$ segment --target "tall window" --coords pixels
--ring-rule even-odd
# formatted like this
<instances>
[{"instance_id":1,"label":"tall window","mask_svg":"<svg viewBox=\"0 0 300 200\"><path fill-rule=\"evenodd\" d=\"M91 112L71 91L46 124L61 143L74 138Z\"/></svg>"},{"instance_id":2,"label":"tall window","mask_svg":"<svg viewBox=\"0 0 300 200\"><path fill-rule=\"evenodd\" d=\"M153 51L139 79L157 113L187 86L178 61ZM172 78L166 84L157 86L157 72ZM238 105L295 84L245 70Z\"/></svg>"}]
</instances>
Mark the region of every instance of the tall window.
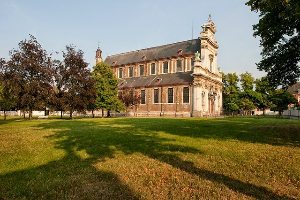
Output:
<instances>
[{"instance_id":1,"label":"tall window","mask_svg":"<svg viewBox=\"0 0 300 200\"><path fill-rule=\"evenodd\" d=\"M183 90L183 103L189 103L189 87L184 87Z\"/></svg>"},{"instance_id":2,"label":"tall window","mask_svg":"<svg viewBox=\"0 0 300 200\"><path fill-rule=\"evenodd\" d=\"M123 68L119 68L119 78L123 78Z\"/></svg>"},{"instance_id":3,"label":"tall window","mask_svg":"<svg viewBox=\"0 0 300 200\"><path fill-rule=\"evenodd\" d=\"M129 77L133 77L133 68L134 70L133 66L131 67L129 67L129 73L128 71Z\"/></svg>"},{"instance_id":4,"label":"tall window","mask_svg":"<svg viewBox=\"0 0 300 200\"><path fill-rule=\"evenodd\" d=\"M140 76L144 76L144 65L140 65L139 67L140 71Z\"/></svg>"},{"instance_id":5,"label":"tall window","mask_svg":"<svg viewBox=\"0 0 300 200\"><path fill-rule=\"evenodd\" d=\"M182 65L183 61L184 60L178 59L177 62L177 72L179 72L183 71L183 63Z\"/></svg>"},{"instance_id":6,"label":"tall window","mask_svg":"<svg viewBox=\"0 0 300 200\"><path fill-rule=\"evenodd\" d=\"M141 104L145 104L146 103L146 99L145 90L141 90Z\"/></svg>"},{"instance_id":7,"label":"tall window","mask_svg":"<svg viewBox=\"0 0 300 200\"><path fill-rule=\"evenodd\" d=\"M169 65L168 61L164 61L166 62L163 62L163 73L168 73L169 69Z\"/></svg>"},{"instance_id":8,"label":"tall window","mask_svg":"<svg viewBox=\"0 0 300 200\"><path fill-rule=\"evenodd\" d=\"M151 75L157 74L156 73L156 67L155 63L151 63Z\"/></svg>"},{"instance_id":9,"label":"tall window","mask_svg":"<svg viewBox=\"0 0 300 200\"><path fill-rule=\"evenodd\" d=\"M173 103L174 102L173 97L173 88L168 88L168 103Z\"/></svg>"},{"instance_id":10,"label":"tall window","mask_svg":"<svg viewBox=\"0 0 300 200\"><path fill-rule=\"evenodd\" d=\"M159 89L154 89L154 103L159 103Z\"/></svg>"}]
</instances>

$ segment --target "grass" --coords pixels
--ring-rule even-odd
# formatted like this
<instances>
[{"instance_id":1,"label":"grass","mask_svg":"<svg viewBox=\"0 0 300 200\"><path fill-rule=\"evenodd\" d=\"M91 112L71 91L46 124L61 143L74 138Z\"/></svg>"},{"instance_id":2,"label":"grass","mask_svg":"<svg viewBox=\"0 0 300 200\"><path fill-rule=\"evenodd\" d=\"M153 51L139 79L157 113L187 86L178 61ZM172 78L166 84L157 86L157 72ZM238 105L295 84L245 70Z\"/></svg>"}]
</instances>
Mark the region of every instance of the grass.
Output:
<instances>
[{"instance_id":1,"label":"grass","mask_svg":"<svg viewBox=\"0 0 300 200\"><path fill-rule=\"evenodd\" d=\"M125 118L116 119L34 120L12 119L5 121L0 121L0 199L204 199L300 199L300 122L296 120L243 118L207 119Z\"/></svg>"}]
</instances>

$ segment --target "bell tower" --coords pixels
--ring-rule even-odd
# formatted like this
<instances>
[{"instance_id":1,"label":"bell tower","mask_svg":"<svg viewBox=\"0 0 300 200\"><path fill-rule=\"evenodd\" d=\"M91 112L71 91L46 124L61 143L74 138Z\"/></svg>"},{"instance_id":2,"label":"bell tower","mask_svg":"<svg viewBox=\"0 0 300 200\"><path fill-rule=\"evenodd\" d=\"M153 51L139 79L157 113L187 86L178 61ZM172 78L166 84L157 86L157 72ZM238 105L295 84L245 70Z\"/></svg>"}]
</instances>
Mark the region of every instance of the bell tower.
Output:
<instances>
[{"instance_id":1,"label":"bell tower","mask_svg":"<svg viewBox=\"0 0 300 200\"><path fill-rule=\"evenodd\" d=\"M96 51L96 58L95 56L96 60L96 64L101 63L103 61L102 58L102 51L99 47L99 45Z\"/></svg>"},{"instance_id":2,"label":"bell tower","mask_svg":"<svg viewBox=\"0 0 300 200\"><path fill-rule=\"evenodd\" d=\"M216 26L209 15L208 21L202 26L202 32L200 33L201 47L201 57L202 67L206 68L208 70L212 73L219 73L217 62L218 49L219 47L217 41L215 37L216 30Z\"/></svg>"},{"instance_id":3,"label":"bell tower","mask_svg":"<svg viewBox=\"0 0 300 200\"><path fill-rule=\"evenodd\" d=\"M192 112L192 116L196 117L209 116L220 116L222 109L222 86L223 86L221 73L219 71L217 64L217 56L218 44L215 38L216 27L210 16L208 20L202 27L202 31L199 38L201 42L200 51L195 53L195 59L193 71L193 91Z\"/></svg>"}]
</instances>

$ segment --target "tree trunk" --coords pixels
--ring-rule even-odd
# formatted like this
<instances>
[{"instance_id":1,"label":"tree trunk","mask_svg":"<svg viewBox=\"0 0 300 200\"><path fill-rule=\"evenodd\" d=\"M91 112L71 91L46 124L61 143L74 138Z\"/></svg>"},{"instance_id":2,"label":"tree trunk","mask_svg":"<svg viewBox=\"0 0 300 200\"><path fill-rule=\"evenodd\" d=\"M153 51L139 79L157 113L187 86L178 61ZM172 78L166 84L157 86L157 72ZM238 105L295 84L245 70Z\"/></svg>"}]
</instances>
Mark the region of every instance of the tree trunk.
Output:
<instances>
[{"instance_id":1,"label":"tree trunk","mask_svg":"<svg viewBox=\"0 0 300 200\"><path fill-rule=\"evenodd\" d=\"M104 110L102 109L101 108L102 112L102 119L104 116Z\"/></svg>"},{"instance_id":2,"label":"tree trunk","mask_svg":"<svg viewBox=\"0 0 300 200\"><path fill-rule=\"evenodd\" d=\"M264 107L263 109L263 116L265 116L265 111L266 111Z\"/></svg>"},{"instance_id":3,"label":"tree trunk","mask_svg":"<svg viewBox=\"0 0 300 200\"><path fill-rule=\"evenodd\" d=\"M107 110L107 117L111 117L110 112L110 110Z\"/></svg>"},{"instance_id":4,"label":"tree trunk","mask_svg":"<svg viewBox=\"0 0 300 200\"><path fill-rule=\"evenodd\" d=\"M96 117L94 115L94 110L92 110L92 118Z\"/></svg>"},{"instance_id":5,"label":"tree trunk","mask_svg":"<svg viewBox=\"0 0 300 200\"><path fill-rule=\"evenodd\" d=\"M60 118L62 119L63 113L62 109L61 112Z\"/></svg>"},{"instance_id":6,"label":"tree trunk","mask_svg":"<svg viewBox=\"0 0 300 200\"><path fill-rule=\"evenodd\" d=\"M30 109L29 114L29 120L33 119L32 118L32 109Z\"/></svg>"},{"instance_id":7,"label":"tree trunk","mask_svg":"<svg viewBox=\"0 0 300 200\"><path fill-rule=\"evenodd\" d=\"M6 120L6 110L4 108L4 120Z\"/></svg>"},{"instance_id":8,"label":"tree trunk","mask_svg":"<svg viewBox=\"0 0 300 200\"><path fill-rule=\"evenodd\" d=\"M71 108L70 113L70 119L72 119L72 115L73 111Z\"/></svg>"},{"instance_id":9,"label":"tree trunk","mask_svg":"<svg viewBox=\"0 0 300 200\"><path fill-rule=\"evenodd\" d=\"M23 116L24 120L26 116L25 114L25 111L23 111Z\"/></svg>"}]
</instances>

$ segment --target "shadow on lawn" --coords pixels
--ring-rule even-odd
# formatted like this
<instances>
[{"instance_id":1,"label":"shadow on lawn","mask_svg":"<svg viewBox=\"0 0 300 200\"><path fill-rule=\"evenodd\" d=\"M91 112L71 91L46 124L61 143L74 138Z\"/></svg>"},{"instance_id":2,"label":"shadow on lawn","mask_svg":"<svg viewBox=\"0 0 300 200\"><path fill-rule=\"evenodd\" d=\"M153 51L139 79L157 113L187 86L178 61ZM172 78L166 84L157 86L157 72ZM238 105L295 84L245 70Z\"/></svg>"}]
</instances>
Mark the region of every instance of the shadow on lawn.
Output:
<instances>
[{"instance_id":1,"label":"shadow on lawn","mask_svg":"<svg viewBox=\"0 0 300 200\"><path fill-rule=\"evenodd\" d=\"M118 176L112 173L108 172L99 171L92 167L90 160L82 160L73 154L69 154L61 160L51 162L45 165L30 169L15 172L4 175L0 175L0 199L139 199L134 192L125 185L119 180Z\"/></svg>"},{"instance_id":2,"label":"shadow on lawn","mask_svg":"<svg viewBox=\"0 0 300 200\"><path fill-rule=\"evenodd\" d=\"M168 127L174 126L172 130L166 130L162 124L153 124L152 119L146 119L141 124L137 120L133 120L121 119L123 120L100 121L50 121L40 124L39 128L55 130L55 134L48 138L56 141L56 148L65 150L67 155L63 159L35 168L0 176L0 194L4 194L3 198L56 198L54 199L63 198L114 199L136 199L140 197L120 181L116 174L100 171L94 168L93 164L105 159L106 158L113 158L117 151L121 151L126 154L139 153L168 164L185 172L196 175L203 179L223 184L232 190L258 199L289 199L288 197L279 195L266 188L247 183L241 181L225 175L212 172L204 169L200 169L191 162L185 161L176 156L176 152L197 153L202 153L196 149L179 145L170 144L171 140L158 137L156 131L164 131L171 134L193 136L191 133L197 130L195 126L196 121L179 130L176 125L176 121L170 120L164 120ZM75 151L83 150L89 155L89 159L80 159ZM190 128L192 131L188 132Z\"/></svg>"},{"instance_id":3,"label":"shadow on lawn","mask_svg":"<svg viewBox=\"0 0 300 200\"><path fill-rule=\"evenodd\" d=\"M117 122L124 125L131 124L136 127L150 131L154 131L156 132L161 131L169 134L195 138L203 138L221 140L237 140L245 142L257 143L284 146L291 146L300 147L300 121L292 121L280 119L272 119L271 123L269 119L260 119L250 118L246 119L242 118L232 119L193 120L165 118L160 120L149 118L151 119L134 119L126 118ZM289 121L288 124L285 122Z\"/></svg>"}]
</instances>

